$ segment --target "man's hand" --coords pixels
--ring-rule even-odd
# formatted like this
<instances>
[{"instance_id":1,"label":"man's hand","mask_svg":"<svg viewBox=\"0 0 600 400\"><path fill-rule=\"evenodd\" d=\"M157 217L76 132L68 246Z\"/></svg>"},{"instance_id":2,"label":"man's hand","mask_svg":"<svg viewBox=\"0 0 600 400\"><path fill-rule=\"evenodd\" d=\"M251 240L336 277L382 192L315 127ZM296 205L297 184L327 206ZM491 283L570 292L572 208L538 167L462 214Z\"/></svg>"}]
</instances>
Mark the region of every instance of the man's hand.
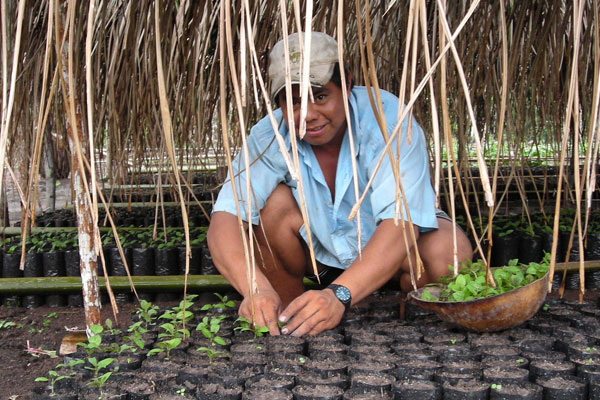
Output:
<instances>
[{"instance_id":1,"label":"man's hand","mask_svg":"<svg viewBox=\"0 0 600 400\"><path fill-rule=\"evenodd\" d=\"M290 334L294 336L302 336L306 334L315 335L328 329L331 329L338 325L342 318L345 310L344 306L335 296L331 289L325 289L323 290L314 290L306 292L292 301L284 311L280 315L279 321L287 324L282 330L282 334Z\"/></svg>"},{"instance_id":2,"label":"man's hand","mask_svg":"<svg viewBox=\"0 0 600 400\"><path fill-rule=\"evenodd\" d=\"M274 289L264 289L253 296L255 316L254 321L252 318L252 305L250 300L250 296L245 297L241 303L239 309L239 315L251 321L257 326L265 326L269 328L269 333L272 335L279 335L280 333L277 322L279 314L281 310L281 299Z\"/></svg>"}]
</instances>

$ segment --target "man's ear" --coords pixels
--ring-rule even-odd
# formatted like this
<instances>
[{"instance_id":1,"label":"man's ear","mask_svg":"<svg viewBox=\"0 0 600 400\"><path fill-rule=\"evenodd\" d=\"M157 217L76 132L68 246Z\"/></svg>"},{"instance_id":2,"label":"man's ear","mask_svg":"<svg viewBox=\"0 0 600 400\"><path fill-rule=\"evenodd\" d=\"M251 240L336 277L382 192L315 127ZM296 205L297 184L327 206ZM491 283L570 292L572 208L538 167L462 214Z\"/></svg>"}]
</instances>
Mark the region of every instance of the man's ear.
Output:
<instances>
[{"instance_id":1,"label":"man's ear","mask_svg":"<svg viewBox=\"0 0 600 400\"><path fill-rule=\"evenodd\" d=\"M346 82L348 90L351 90L353 85L352 75L351 71L347 70L346 73Z\"/></svg>"}]
</instances>

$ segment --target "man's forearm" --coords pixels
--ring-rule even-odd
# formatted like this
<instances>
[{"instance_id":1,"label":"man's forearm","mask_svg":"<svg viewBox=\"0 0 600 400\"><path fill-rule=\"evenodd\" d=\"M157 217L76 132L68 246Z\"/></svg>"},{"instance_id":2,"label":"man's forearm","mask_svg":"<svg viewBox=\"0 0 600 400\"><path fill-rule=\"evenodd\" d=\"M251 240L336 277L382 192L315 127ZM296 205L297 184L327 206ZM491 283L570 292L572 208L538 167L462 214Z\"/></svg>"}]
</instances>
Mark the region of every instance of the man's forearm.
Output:
<instances>
[{"instance_id":1,"label":"man's forearm","mask_svg":"<svg viewBox=\"0 0 600 400\"><path fill-rule=\"evenodd\" d=\"M382 286L397 273L402 263L406 261L408 253L404 239L404 235L401 224L405 224L405 231L410 251L414 253L415 249L410 229L415 229L415 242L418 237L418 230L405 222L400 221L397 227L391 219L381 222L362 252L362 257L356 259L348 269L333 282L349 287L353 304L363 299Z\"/></svg>"},{"instance_id":2,"label":"man's forearm","mask_svg":"<svg viewBox=\"0 0 600 400\"><path fill-rule=\"evenodd\" d=\"M207 235L207 242L215 266L219 271L243 297L248 296L250 289L247 274L246 260L243 243L238 223L237 216L225 212L215 212L212 217L210 226ZM269 281L262 273L259 268L255 268L256 280L258 288L271 288Z\"/></svg>"}]
</instances>

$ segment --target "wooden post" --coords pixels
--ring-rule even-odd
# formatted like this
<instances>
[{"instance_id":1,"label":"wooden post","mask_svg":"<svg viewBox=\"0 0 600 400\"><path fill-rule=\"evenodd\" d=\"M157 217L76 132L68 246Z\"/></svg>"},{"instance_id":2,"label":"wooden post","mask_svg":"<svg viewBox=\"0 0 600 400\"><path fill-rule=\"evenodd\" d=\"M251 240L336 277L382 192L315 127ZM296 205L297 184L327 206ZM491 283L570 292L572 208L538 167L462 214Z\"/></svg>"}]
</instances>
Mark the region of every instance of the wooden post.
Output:
<instances>
[{"instance_id":1,"label":"wooden post","mask_svg":"<svg viewBox=\"0 0 600 400\"><path fill-rule=\"evenodd\" d=\"M71 153L71 176L74 192L74 206L76 210L83 298L86 321L86 332L90 335L90 326L101 324L100 311L101 307L97 271L97 227L94 222L92 205L89 191L90 179L89 170L83 164L85 159L90 160L89 165L93 164L93 154L89 154L85 132L85 127L82 121L81 114L83 107L78 91L74 86L73 77L69 75L69 37L68 33L61 48L61 42L65 28L67 24L68 0L61 0L57 6L55 39L57 51L57 57L60 61L60 68L59 75L65 109L67 134Z\"/></svg>"}]
</instances>

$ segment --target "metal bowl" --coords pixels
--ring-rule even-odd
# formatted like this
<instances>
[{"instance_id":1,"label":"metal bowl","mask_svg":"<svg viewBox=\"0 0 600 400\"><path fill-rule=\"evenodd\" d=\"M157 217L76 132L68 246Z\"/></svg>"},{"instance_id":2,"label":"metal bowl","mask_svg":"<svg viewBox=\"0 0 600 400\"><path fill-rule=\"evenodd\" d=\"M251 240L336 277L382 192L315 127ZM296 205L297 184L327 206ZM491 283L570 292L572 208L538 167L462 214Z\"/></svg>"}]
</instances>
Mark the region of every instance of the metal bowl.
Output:
<instances>
[{"instance_id":1,"label":"metal bowl","mask_svg":"<svg viewBox=\"0 0 600 400\"><path fill-rule=\"evenodd\" d=\"M461 302L426 301L421 299L424 290L428 290L433 296L439 297L440 287L424 287L409 293L410 301L422 308L435 312L442 320L459 325L470 330L481 332L491 332L510 328L519 325L533 316L543 304L547 294L549 271L543 277L523 287L498 295L485 298Z\"/></svg>"}]
</instances>

